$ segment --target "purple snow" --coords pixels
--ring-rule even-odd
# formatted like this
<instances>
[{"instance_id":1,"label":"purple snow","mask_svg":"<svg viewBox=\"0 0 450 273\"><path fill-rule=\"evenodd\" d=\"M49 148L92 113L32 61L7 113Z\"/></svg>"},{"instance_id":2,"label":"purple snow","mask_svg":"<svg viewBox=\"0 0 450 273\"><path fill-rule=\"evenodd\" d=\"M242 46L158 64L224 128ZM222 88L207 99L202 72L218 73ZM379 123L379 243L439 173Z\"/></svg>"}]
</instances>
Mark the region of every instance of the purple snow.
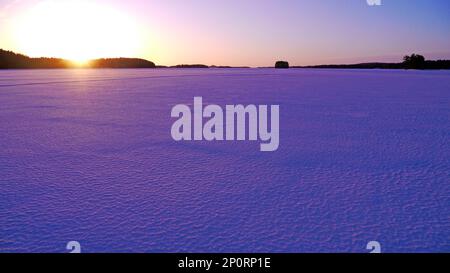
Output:
<instances>
[{"instance_id":1,"label":"purple snow","mask_svg":"<svg viewBox=\"0 0 450 273\"><path fill-rule=\"evenodd\" d=\"M0 71L0 252L66 252L67 241L79 241L83 252L365 252L368 241L379 241L383 252L449 252L450 245L450 71L343 70L205 69L81 70L16 70ZM274 153L259 152L259 142L177 142L171 139L170 129L174 119L170 117L171 108L177 104L192 104L194 96L202 96L205 104L255 104L280 105L280 148Z\"/></svg>"}]
</instances>

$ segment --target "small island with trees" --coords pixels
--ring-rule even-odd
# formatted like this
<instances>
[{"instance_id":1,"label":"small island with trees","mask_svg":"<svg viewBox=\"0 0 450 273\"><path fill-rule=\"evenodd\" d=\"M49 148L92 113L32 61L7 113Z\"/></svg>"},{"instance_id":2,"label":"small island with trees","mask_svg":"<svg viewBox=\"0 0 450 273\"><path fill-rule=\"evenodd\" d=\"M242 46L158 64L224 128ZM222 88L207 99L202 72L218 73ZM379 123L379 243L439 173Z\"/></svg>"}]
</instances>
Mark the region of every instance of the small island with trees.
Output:
<instances>
[{"instance_id":1,"label":"small island with trees","mask_svg":"<svg viewBox=\"0 0 450 273\"><path fill-rule=\"evenodd\" d=\"M275 68L280 69L288 69L289 67L289 63L286 61L277 61L275 64Z\"/></svg>"}]
</instances>

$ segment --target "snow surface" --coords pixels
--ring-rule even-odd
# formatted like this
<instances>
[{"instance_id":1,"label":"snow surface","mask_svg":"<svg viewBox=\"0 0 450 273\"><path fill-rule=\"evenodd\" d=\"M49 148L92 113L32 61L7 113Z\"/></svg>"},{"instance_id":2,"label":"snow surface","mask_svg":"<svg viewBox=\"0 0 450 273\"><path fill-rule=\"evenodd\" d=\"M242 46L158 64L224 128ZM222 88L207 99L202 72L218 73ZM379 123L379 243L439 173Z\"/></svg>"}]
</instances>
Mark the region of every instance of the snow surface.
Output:
<instances>
[{"instance_id":1,"label":"snow surface","mask_svg":"<svg viewBox=\"0 0 450 273\"><path fill-rule=\"evenodd\" d=\"M365 252L368 241L380 241L383 252L450 252L450 73L445 71L335 70L217 69L170 69L132 70L29 70L0 72L0 246L0 252L66 252L66 243L73 240L79 241L83 252ZM170 136L172 106L181 103L192 104L194 96L202 96L205 104L280 104L280 149L272 153L259 152L259 142L174 142Z\"/></svg>"}]
</instances>

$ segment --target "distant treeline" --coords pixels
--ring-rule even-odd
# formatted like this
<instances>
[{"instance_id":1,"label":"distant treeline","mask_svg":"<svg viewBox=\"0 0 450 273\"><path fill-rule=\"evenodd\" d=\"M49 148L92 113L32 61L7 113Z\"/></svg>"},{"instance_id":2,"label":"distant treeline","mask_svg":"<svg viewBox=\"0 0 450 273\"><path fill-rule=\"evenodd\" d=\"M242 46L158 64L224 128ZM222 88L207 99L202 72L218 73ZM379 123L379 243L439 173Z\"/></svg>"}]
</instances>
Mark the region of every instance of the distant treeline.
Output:
<instances>
[{"instance_id":1,"label":"distant treeline","mask_svg":"<svg viewBox=\"0 0 450 273\"><path fill-rule=\"evenodd\" d=\"M403 62L399 63L384 63L378 62L354 64L325 65L305 66L291 66L291 68L317 68L340 69L423 69L427 70L438 69L450 69L450 60L426 60L423 56L416 54L403 57ZM20 54L0 49L0 69L47 69L70 68L78 68L80 66L68 60L56 58L33 58ZM152 62L144 59L132 58L108 58L104 59L97 59L89 61L86 65L81 66L91 68L250 68L243 66L239 67L223 66L210 66L202 64L184 64L173 66L157 66ZM275 65L276 68L289 68L289 63L285 61L278 61Z\"/></svg>"},{"instance_id":2,"label":"distant treeline","mask_svg":"<svg viewBox=\"0 0 450 273\"><path fill-rule=\"evenodd\" d=\"M334 65L326 65L304 66L294 66L291 68L318 68L341 69L420 69L427 70L446 69L450 69L450 60L426 60L423 56L416 54L411 54L413 55L403 57L403 63L383 63L379 62L367 63L354 64Z\"/></svg>"},{"instance_id":3,"label":"distant treeline","mask_svg":"<svg viewBox=\"0 0 450 273\"><path fill-rule=\"evenodd\" d=\"M32 69L41 68L68 68L70 65L68 61L62 59L52 58L31 58L27 56L21 54L17 54L10 51L7 51L0 49L0 69L19 69L28 68Z\"/></svg>"},{"instance_id":4,"label":"distant treeline","mask_svg":"<svg viewBox=\"0 0 450 273\"><path fill-rule=\"evenodd\" d=\"M210 66L202 64L184 64L172 66L157 66L152 62L144 59L132 58L105 58L92 60L81 66L74 63L68 60L56 58L31 58L27 56L9 51L7 51L0 49L0 69L49 69L72 68L77 68L81 67L90 68L249 68L247 67L215 66Z\"/></svg>"},{"instance_id":5,"label":"distant treeline","mask_svg":"<svg viewBox=\"0 0 450 273\"><path fill-rule=\"evenodd\" d=\"M9 51L7 51L0 49L0 69L50 69L71 68L80 67L72 62L64 59L54 58L31 58L27 56ZM154 63L143 59L131 58L111 58L107 59L98 59L90 61L85 67L100 68L154 68L156 67Z\"/></svg>"},{"instance_id":6,"label":"distant treeline","mask_svg":"<svg viewBox=\"0 0 450 273\"><path fill-rule=\"evenodd\" d=\"M209 68L209 66L201 64L181 64L179 65L171 66L171 68Z\"/></svg>"},{"instance_id":7,"label":"distant treeline","mask_svg":"<svg viewBox=\"0 0 450 273\"><path fill-rule=\"evenodd\" d=\"M224 66L212 65L210 66L202 64L179 64L181 65L169 66L162 66L158 65L157 68L249 68L251 67L245 66Z\"/></svg>"},{"instance_id":8,"label":"distant treeline","mask_svg":"<svg viewBox=\"0 0 450 273\"><path fill-rule=\"evenodd\" d=\"M135 58L108 58L106 59L98 59L91 61L90 61L88 66L92 68L155 68L156 66L154 63L147 60Z\"/></svg>"},{"instance_id":9,"label":"distant treeline","mask_svg":"<svg viewBox=\"0 0 450 273\"><path fill-rule=\"evenodd\" d=\"M415 69L413 68L409 68L402 63L362 63L358 64L338 65L327 65L305 66L292 66L292 68L328 68L332 69L336 68L345 69ZM439 60L433 61L429 60L425 62L425 65L421 69L450 69L450 60Z\"/></svg>"}]
</instances>

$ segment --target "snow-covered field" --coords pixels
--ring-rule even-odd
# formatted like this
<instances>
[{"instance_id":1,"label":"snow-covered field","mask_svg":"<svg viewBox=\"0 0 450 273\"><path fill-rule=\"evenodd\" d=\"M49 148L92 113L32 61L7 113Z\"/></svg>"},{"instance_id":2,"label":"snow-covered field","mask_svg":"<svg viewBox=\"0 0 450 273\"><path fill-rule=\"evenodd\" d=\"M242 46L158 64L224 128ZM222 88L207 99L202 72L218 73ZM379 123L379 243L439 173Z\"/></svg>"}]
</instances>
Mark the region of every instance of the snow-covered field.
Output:
<instances>
[{"instance_id":1,"label":"snow-covered field","mask_svg":"<svg viewBox=\"0 0 450 273\"><path fill-rule=\"evenodd\" d=\"M332 70L212 69L156 70L54 70L0 71L0 252L66 252L67 241L80 241L83 252L366 252L366 245L370 240L380 241L383 252L450 252L450 71ZM170 116L171 107L180 103L191 104L194 96L202 96L205 104L280 104L280 148L274 153L260 153L258 142L174 142L169 131L174 120Z\"/></svg>"}]
</instances>

